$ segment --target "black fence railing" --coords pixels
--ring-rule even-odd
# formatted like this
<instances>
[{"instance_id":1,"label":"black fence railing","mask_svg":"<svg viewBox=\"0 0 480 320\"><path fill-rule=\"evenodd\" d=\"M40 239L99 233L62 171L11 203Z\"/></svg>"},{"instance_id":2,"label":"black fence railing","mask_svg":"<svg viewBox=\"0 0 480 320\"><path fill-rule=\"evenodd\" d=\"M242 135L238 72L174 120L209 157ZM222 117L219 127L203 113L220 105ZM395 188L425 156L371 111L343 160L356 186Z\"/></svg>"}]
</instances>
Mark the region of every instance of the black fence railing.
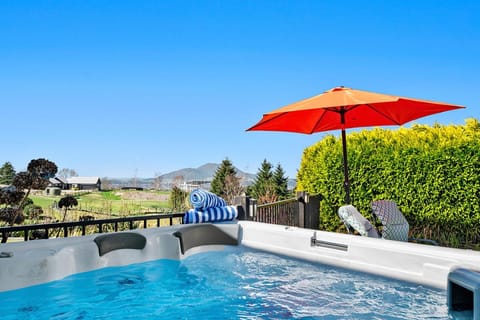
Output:
<instances>
[{"instance_id":1,"label":"black fence railing","mask_svg":"<svg viewBox=\"0 0 480 320\"><path fill-rule=\"evenodd\" d=\"M81 235L86 235L88 229L89 233L115 232L123 230L130 230L138 228L161 227L161 221L168 220L168 225L181 224L184 213L171 213L169 214L153 214L138 216L108 219L88 220L69 222L50 223L44 224L25 225L6 227L0 227L0 233L2 236L2 240L12 236L23 235L25 241L42 238L47 239L52 236L58 237L60 236L67 237L79 231ZM155 221L152 226L148 221ZM96 228L87 228L91 226L95 226Z\"/></svg>"},{"instance_id":2,"label":"black fence railing","mask_svg":"<svg viewBox=\"0 0 480 320\"><path fill-rule=\"evenodd\" d=\"M252 217L253 221L284 225L289 226L299 226L299 209L298 202L297 198L293 198L289 199L271 203L261 205L257 205L256 215Z\"/></svg>"},{"instance_id":3,"label":"black fence railing","mask_svg":"<svg viewBox=\"0 0 480 320\"><path fill-rule=\"evenodd\" d=\"M182 224L182 218L185 213L160 213L156 212L154 213L138 216L94 220L86 219L79 221L14 226L10 227L0 227L0 234L2 237L2 242L6 242L9 237L22 237L26 241L36 239L47 239L51 237L65 237L79 235L84 235L93 233L114 232L139 228L158 227L162 226L161 221L168 220L164 225ZM256 200L245 196L236 198L236 204L239 211L238 219L290 226L315 229L319 229L319 206L321 197L317 195L312 196L305 192L298 192L295 198L257 206ZM157 223L150 223L154 221Z\"/></svg>"},{"instance_id":4,"label":"black fence railing","mask_svg":"<svg viewBox=\"0 0 480 320\"><path fill-rule=\"evenodd\" d=\"M321 195L310 195L306 192L297 192L296 197L289 199L267 204L257 205L257 201L247 196L235 197L235 203L240 206L239 217L240 220L247 220L259 222L314 229L319 229L320 223L320 215L319 217Z\"/></svg>"}]
</instances>

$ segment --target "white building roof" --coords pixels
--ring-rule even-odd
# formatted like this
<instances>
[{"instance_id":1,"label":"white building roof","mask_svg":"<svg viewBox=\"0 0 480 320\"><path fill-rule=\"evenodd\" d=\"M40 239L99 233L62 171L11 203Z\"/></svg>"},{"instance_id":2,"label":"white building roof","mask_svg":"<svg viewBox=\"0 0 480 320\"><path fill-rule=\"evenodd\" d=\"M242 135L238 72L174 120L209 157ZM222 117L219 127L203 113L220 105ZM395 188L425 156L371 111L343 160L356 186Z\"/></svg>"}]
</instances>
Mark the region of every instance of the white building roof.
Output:
<instances>
[{"instance_id":1,"label":"white building roof","mask_svg":"<svg viewBox=\"0 0 480 320\"><path fill-rule=\"evenodd\" d=\"M71 178L67 178L67 183L70 184L96 184L99 182L100 178L98 177L69 177Z\"/></svg>"},{"instance_id":2,"label":"white building roof","mask_svg":"<svg viewBox=\"0 0 480 320\"><path fill-rule=\"evenodd\" d=\"M62 183L64 184L67 183L65 179L60 177L57 177L57 176L53 178L48 179L51 184L55 184Z\"/></svg>"}]
</instances>

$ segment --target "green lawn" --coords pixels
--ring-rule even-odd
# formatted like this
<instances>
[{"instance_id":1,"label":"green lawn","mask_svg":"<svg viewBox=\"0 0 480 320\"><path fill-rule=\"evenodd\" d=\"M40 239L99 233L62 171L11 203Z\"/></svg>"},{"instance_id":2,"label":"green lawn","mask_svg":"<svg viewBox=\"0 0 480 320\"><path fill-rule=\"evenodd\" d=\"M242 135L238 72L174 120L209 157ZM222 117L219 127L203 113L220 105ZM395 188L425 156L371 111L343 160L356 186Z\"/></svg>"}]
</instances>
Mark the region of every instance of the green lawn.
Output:
<instances>
[{"instance_id":1,"label":"green lawn","mask_svg":"<svg viewBox=\"0 0 480 320\"><path fill-rule=\"evenodd\" d=\"M79 192L75 194L79 205L68 212L69 220L74 220L82 215L92 215L100 217L123 216L130 216L142 214L149 212L169 212L169 192L151 191L134 191L115 190L111 191L89 192ZM40 206L44 211L44 215L59 219L63 216L63 211L56 209L54 204L60 202L58 201L68 193L62 192L62 196L48 196L41 194L31 195L30 197L36 205Z\"/></svg>"}]
</instances>

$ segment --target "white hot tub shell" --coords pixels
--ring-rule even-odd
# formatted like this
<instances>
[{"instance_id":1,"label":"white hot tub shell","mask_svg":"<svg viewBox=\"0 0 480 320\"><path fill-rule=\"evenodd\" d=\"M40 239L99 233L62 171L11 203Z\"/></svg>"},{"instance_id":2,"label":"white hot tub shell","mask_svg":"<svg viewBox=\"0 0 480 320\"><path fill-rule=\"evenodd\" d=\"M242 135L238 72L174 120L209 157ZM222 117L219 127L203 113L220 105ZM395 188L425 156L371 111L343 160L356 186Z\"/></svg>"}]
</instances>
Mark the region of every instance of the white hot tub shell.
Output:
<instances>
[{"instance_id":1,"label":"white hot tub shell","mask_svg":"<svg viewBox=\"0 0 480 320\"><path fill-rule=\"evenodd\" d=\"M449 271L459 268L480 271L480 252L371 238L307 229L245 221L234 223L221 223L213 225L229 237L236 239L240 245L306 260L384 276L439 288L446 289ZM60 279L73 274L111 266L116 266L162 259L181 259L189 255L202 251L222 248L223 243L207 243L197 239L199 246L192 245L183 255L179 237L173 234L190 226L181 224L178 226L136 230L129 232L141 234L147 241L142 249L119 248L100 255L98 246L94 240L99 234L85 236L0 244L0 251L5 257L0 259L0 291L4 291L16 289ZM194 237L203 236L198 231Z\"/></svg>"}]
</instances>

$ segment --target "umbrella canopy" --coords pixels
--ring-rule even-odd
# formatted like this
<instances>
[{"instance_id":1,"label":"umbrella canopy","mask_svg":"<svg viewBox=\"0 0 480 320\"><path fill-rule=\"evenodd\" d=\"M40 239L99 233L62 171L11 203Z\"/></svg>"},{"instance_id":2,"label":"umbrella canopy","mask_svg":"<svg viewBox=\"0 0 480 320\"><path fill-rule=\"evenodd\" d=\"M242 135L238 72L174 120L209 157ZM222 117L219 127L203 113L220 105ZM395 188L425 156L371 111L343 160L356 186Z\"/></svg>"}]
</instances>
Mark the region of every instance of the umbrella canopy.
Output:
<instances>
[{"instance_id":1,"label":"umbrella canopy","mask_svg":"<svg viewBox=\"0 0 480 320\"><path fill-rule=\"evenodd\" d=\"M348 175L347 153L346 144L345 129L374 126L401 125L416 119L433 114L464 107L456 105L376 93L341 87L336 87L319 95L299 101L264 114L261 120L246 131L282 131L309 134L338 129L342 129L342 138L344 173L344 185L346 193L346 203L350 204L350 185Z\"/></svg>"}]
</instances>

